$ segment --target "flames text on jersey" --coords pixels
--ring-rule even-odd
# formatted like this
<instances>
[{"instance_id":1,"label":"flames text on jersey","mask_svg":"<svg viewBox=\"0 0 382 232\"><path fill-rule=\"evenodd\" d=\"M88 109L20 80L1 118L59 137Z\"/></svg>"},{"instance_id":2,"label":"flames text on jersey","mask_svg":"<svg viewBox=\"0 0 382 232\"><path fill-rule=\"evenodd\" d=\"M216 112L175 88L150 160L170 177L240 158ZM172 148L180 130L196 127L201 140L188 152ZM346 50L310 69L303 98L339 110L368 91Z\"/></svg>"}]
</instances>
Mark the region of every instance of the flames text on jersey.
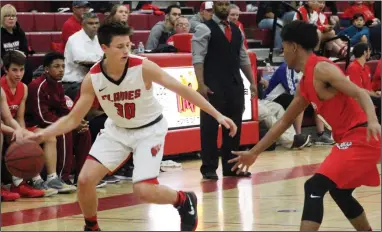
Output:
<instances>
[{"instance_id":1,"label":"flames text on jersey","mask_svg":"<svg viewBox=\"0 0 382 232\"><path fill-rule=\"evenodd\" d=\"M135 89L137 90L118 92L112 94L108 94L102 95L102 100L107 100L111 102L118 102L128 100L133 100L139 98L141 95L141 89Z\"/></svg>"}]
</instances>

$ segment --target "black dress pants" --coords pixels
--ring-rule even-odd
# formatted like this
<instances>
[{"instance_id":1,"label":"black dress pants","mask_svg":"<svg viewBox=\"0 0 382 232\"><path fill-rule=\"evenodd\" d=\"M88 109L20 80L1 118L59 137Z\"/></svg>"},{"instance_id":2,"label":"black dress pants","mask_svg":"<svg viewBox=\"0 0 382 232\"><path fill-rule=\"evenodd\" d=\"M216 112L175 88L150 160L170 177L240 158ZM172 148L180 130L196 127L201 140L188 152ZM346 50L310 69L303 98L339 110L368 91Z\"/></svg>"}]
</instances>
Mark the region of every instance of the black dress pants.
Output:
<instances>
[{"instance_id":1,"label":"black dress pants","mask_svg":"<svg viewBox=\"0 0 382 232\"><path fill-rule=\"evenodd\" d=\"M220 152L222 159L223 173L230 173L233 165L228 163L228 161L236 156L231 153L232 150L238 150L240 143L241 128L242 122L242 117L244 110L244 87L242 83L232 83L232 85L215 87L209 86L214 93L215 94L208 94L208 100L219 112L233 120L238 127L237 134L233 137L229 137L229 130L222 126L222 138L223 140ZM201 173L205 174L209 172L217 172L219 157L217 142L219 124L214 118L201 110L200 115L201 143L201 154L202 160Z\"/></svg>"}]
</instances>

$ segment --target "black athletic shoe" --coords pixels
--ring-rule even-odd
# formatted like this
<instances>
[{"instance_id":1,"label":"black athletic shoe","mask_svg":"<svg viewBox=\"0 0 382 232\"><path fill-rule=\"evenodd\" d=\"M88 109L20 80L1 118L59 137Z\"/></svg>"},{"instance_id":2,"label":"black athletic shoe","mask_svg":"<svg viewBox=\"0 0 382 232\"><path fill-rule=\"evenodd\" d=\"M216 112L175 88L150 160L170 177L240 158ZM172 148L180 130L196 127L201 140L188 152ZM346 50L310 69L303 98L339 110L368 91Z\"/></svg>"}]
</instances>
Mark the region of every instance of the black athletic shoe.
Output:
<instances>
[{"instance_id":1,"label":"black athletic shoe","mask_svg":"<svg viewBox=\"0 0 382 232\"><path fill-rule=\"evenodd\" d=\"M186 198L186 199L183 205L178 207L178 211L181 218L181 231L195 231L197 227L198 223L197 204L197 198L194 192L185 192Z\"/></svg>"},{"instance_id":2,"label":"black athletic shoe","mask_svg":"<svg viewBox=\"0 0 382 232\"><path fill-rule=\"evenodd\" d=\"M97 230L93 230L89 228L86 226L84 226L84 231L100 231L102 230L98 228Z\"/></svg>"},{"instance_id":3,"label":"black athletic shoe","mask_svg":"<svg viewBox=\"0 0 382 232\"><path fill-rule=\"evenodd\" d=\"M301 149L307 146L308 146L311 141L311 137L310 135L298 134L299 135L294 135L294 139L293 144L291 148L293 149L294 148Z\"/></svg>"}]
</instances>

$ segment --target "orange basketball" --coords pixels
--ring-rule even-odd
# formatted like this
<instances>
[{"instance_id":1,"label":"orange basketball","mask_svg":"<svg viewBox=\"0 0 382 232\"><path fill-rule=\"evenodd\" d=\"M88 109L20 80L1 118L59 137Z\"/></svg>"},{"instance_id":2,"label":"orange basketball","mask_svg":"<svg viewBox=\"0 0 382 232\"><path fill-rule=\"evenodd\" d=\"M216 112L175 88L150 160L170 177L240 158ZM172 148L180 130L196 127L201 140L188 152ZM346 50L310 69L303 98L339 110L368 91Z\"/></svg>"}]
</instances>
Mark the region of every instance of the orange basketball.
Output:
<instances>
[{"instance_id":1,"label":"orange basketball","mask_svg":"<svg viewBox=\"0 0 382 232\"><path fill-rule=\"evenodd\" d=\"M7 150L5 158L5 163L7 168L12 175L21 178L26 179L30 179L34 177L42 171L44 164L44 160L43 151L40 146L36 142L30 141L25 141L22 143L17 143L15 142L11 144Z\"/></svg>"}]
</instances>

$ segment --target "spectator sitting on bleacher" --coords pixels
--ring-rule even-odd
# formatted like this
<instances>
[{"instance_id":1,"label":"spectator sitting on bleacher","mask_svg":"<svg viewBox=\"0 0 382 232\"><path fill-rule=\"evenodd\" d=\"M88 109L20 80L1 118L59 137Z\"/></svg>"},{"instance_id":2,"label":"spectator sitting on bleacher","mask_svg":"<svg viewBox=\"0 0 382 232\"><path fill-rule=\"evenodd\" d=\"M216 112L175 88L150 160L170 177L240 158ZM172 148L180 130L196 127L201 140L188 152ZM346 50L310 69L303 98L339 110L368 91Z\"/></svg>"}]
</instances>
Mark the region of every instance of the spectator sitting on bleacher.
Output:
<instances>
[{"instance_id":1,"label":"spectator sitting on bleacher","mask_svg":"<svg viewBox=\"0 0 382 232\"><path fill-rule=\"evenodd\" d=\"M355 14L359 13L363 14L364 18L366 22L366 25L375 26L379 24L380 24L380 20L374 16L373 9L368 8L372 5L368 4L362 2L364 1L354 1L356 2L352 2L348 3L350 4L349 6L344 12L341 18L351 20L354 16Z\"/></svg>"},{"instance_id":2,"label":"spectator sitting on bleacher","mask_svg":"<svg viewBox=\"0 0 382 232\"><path fill-rule=\"evenodd\" d=\"M164 45L170 36L174 34L175 32L175 22L181 15L181 8L177 5L170 5L166 10L165 20L157 23L154 26L151 30L149 37L146 44L146 49L148 50L152 50L156 49L160 45Z\"/></svg>"},{"instance_id":3,"label":"spectator sitting on bleacher","mask_svg":"<svg viewBox=\"0 0 382 232\"><path fill-rule=\"evenodd\" d=\"M189 21L186 17L182 16L180 16L175 22L175 34L180 34L189 33L190 31L190 25ZM174 46L174 44L173 35L167 40L167 44L170 45ZM190 38L190 42L191 44L191 40Z\"/></svg>"},{"instance_id":4,"label":"spectator sitting on bleacher","mask_svg":"<svg viewBox=\"0 0 382 232\"><path fill-rule=\"evenodd\" d=\"M368 43L369 39L369 29L366 25L365 27L365 22L363 14L359 13L358 13L353 16L352 23L354 24L338 33L338 35L344 35L348 36L351 40L350 39L350 44L352 47L358 43L361 42Z\"/></svg>"},{"instance_id":5,"label":"spectator sitting on bleacher","mask_svg":"<svg viewBox=\"0 0 382 232\"><path fill-rule=\"evenodd\" d=\"M286 110L292 101L296 92L298 84L302 77L302 73L298 73L293 70L288 68L286 63L284 62L274 73L269 81L269 85L265 91L265 99L269 101L273 101L281 105ZM315 145L330 145L334 143L334 142L329 136L324 133L325 129L323 121L314 113L315 120L316 124L317 136L318 137L315 141ZM302 124L304 115L304 111L296 119L294 123L296 134L302 134Z\"/></svg>"},{"instance_id":6,"label":"spectator sitting on bleacher","mask_svg":"<svg viewBox=\"0 0 382 232\"><path fill-rule=\"evenodd\" d=\"M17 21L17 12L14 6L10 4L5 4L1 9L1 58L3 58L7 51L17 50L23 52L28 57L29 52L27 39L25 33L20 26ZM26 61L25 73L24 76L23 81L26 85L31 81L32 77L32 70L29 68L28 61ZM5 73L1 72L1 76Z\"/></svg>"},{"instance_id":7,"label":"spectator sitting on bleacher","mask_svg":"<svg viewBox=\"0 0 382 232\"><path fill-rule=\"evenodd\" d=\"M190 19L191 27L190 31L193 33L195 32L195 29L197 25L206 21L208 21L212 19L213 11L213 3L212 1L208 1L206 2L202 2L200 8L199 12L191 17Z\"/></svg>"},{"instance_id":8,"label":"spectator sitting on bleacher","mask_svg":"<svg viewBox=\"0 0 382 232\"><path fill-rule=\"evenodd\" d=\"M120 4L117 4L112 7L112 8L109 15L105 18L103 23L105 24L113 22L119 22L128 24L128 20L130 12L128 6Z\"/></svg>"},{"instance_id":9,"label":"spectator sitting on bleacher","mask_svg":"<svg viewBox=\"0 0 382 232\"><path fill-rule=\"evenodd\" d=\"M17 142L21 139L23 139L23 130L17 122L12 116L9 109L4 91L0 88L0 95L1 93L0 101L1 119L0 142L0 146L2 149L0 150L2 158L4 155L5 150L3 144L4 139L2 134L9 134L15 137L15 141ZM1 178L1 201L3 202L10 201L14 201L20 198L20 194L11 192L3 184L3 179L4 175L2 173ZM2 171L7 168L2 167Z\"/></svg>"},{"instance_id":10,"label":"spectator sitting on bleacher","mask_svg":"<svg viewBox=\"0 0 382 232\"><path fill-rule=\"evenodd\" d=\"M4 92L9 110L12 116L23 129L23 136L29 135L30 132L25 128L24 114L25 110L25 103L27 96L27 86L21 82L24 75L24 69L26 61L26 56L20 51L14 50L6 53L3 58L4 64L5 75L1 77L0 83L1 89ZM10 190L11 192L19 194L21 197L32 198L40 197L44 196L44 191L33 187L27 184L27 182L22 179L12 175L12 182ZM14 130L5 130L5 150L10 145ZM5 169L6 172L2 176L2 180L6 179L5 176L10 176L10 173ZM8 135L7 132L11 132ZM1 157L3 160L4 156Z\"/></svg>"},{"instance_id":11,"label":"spectator sitting on bleacher","mask_svg":"<svg viewBox=\"0 0 382 232\"><path fill-rule=\"evenodd\" d=\"M228 21L235 23L239 28L242 32L244 36L244 44L247 49L248 49L248 46L246 38L243 24L238 20L240 15L240 9L237 5L231 4L229 8L228 19Z\"/></svg>"},{"instance_id":12,"label":"spectator sitting on bleacher","mask_svg":"<svg viewBox=\"0 0 382 232\"><path fill-rule=\"evenodd\" d=\"M317 7L318 18L317 25L319 30L321 34L319 34L321 40L327 40L336 37L336 33L334 29L335 25L331 24L329 24L329 21L327 17L323 12L325 8L325 1L318 1L318 9ZM347 49L348 45L340 39L335 40L328 43L329 46L328 46L330 50L334 50L340 57L346 56L347 52ZM337 53L337 49L339 49L338 51Z\"/></svg>"},{"instance_id":13,"label":"spectator sitting on bleacher","mask_svg":"<svg viewBox=\"0 0 382 232\"><path fill-rule=\"evenodd\" d=\"M9 4L5 4L1 9L1 58L3 58L7 51L17 50L22 51L26 55L28 55L28 48L27 39L25 33L17 22L17 12L15 8Z\"/></svg>"},{"instance_id":14,"label":"spectator sitting on bleacher","mask_svg":"<svg viewBox=\"0 0 382 232\"><path fill-rule=\"evenodd\" d=\"M370 54L371 52L369 44L360 42L353 49L353 54L355 59L349 66L346 71L346 73L350 80L358 86L366 90L370 96L376 108L376 111L379 121L381 117L381 91L375 91L372 89L371 76L370 68L366 65L366 61L370 58Z\"/></svg>"},{"instance_id":15,"label":"spectator sitting on bleacher","mask_svg":"<svg viewBox=\"0 0 382 232\"><path fill-rule=\"evenodd\" d=\"M62 30L62 36L63 48L65 48L67 42L70 36L82 29L82 24L81 26L82 18L83 14L89 11L90 2L86 1L73 1L72 6L73 15L69 18L67 20L63 25Z\"/></svg>"},{"instance_id":16,"label":"spectator sitting on bleacher","mask_svg":"<svg viewBox=\"0 0 382 232\"><path fill-rule=\"evenodd\" d=\"M338 12L336 2L334 1L326 1L325 4L326 5L325 12L327 12L331 13L329 17L330 24L333 25L333 28L337 33L340 29L340 20L338 16Z\"/></svg>"},{"instance_id":17,"label":"spectator sitting on bleacher","mask_svg":"<svg viewBox=\"0 0 382 232\"><path fill-rule=\"evenodd\" d=\"M371 3L367 4L362 2L363 1L355 1L357 2L352 2L348 8L347 8L342 16L341 25L346 25L346 26L350 24L350 20L348 19L352 19L355 14L359 13L363 14L366 23L365 23L369 28L370 39L369 43L371 44L373 51L381 52L381 26L380 19L376 18L374 14L374 9L373 7L375 3Z\"/></svg>"},{"instance_id":18,"label":"spectator sitting on bleacher","mask_svg":"<svg viewBox=\"0 0 382 232\"><path fill-rule=\"evenodd\" d=\"M281 33L281 28L284 24L283 20L286 15L285 14L286 10L281 3L282 2L274 2L268 1L266 2L260 1L258 7L258 9L256 17L256 22L257 24L260 29L264 29L273 30L273 26L274 18L275 14L277 17L277 22L278 26L276 26L275 36L274 41L274 47L275 51L282 55L282 40L280 35Z\"/></svg>"},{"instance_id":19,"label":"spectator sitting on bleacher","mask_svg":"<svg viewBox=\"0 0 382 232\"><path fill-rule=\"evenodd\" d=\"M38 131L40 129L34 125L26 127L25 117L26 103L28 95L28 89L26 85L21 82L24 72L24 67L26 60L26 56L21 52L16 50L14 51L9 51L4 57L4 65L7 74L1 78L1 83L2 89L7 97L7 101L12 117L14 117L22 128L24 128L25 134L31 134ZM56 183L52 182L49 185L44 183L40 175L33 177L32 186L28 185L23 179L13 176L12 177L12 181L11 192L17 193L23 197L35 197L48 196L57 194L58 190L64 189L61 182ZM56 145L56 139L54 138L48 138L43 145L44 155L47 171L49 175L56 175L56 158L57 154ZM10 138L10 135L6 138ZM10 141L9 139L5 141Z\"/></svg>"},{"instance_id":20,"label":"spectator sitting on bleacher","mask_svg":"<svg viewBox=\"0 0 382 232\"><path fill-rule=\"evenodd\" d=\"M283 107L279 104L275 102L264 99L263 93L264 89L266 89L268 85L268 81L262 78L261 77L258 86L258 98L259 96L258 105L258 118L260 122L264 122L265 126L269 129L284 115L285 111ZM289 149L293 148L297 148L301 149L306 146L310 144L310 135L297 134L294 128L291 125L280 137L277 143L281 144L284 147Z\"/></svg>"},{"instance_id":21,"label":"spectator sitting on bleacher","mask_svg":"<svg viewBox=\"0 0 382 232\"><path fill-rule=\"evenodd\" d=\"M300 14L296 14L294 20L302 20L307 22L315 25L318 27L317 32L319 37L319 41L315 49L316 52L320 49L321 43L336 36L333 29L333 25L329 25L326 15L321 12L325 6L324 1L315 1L311 0L306 2L300 7L298 9L302 16L302 19L300 18ZM326 49L333 52L336 57L342 57L346 56L347 52L347 46L342 40L338 39L337 40L331 41L326 44Z\"/></svg>"},{"instance_id":22,"label":"spectator sitting on bleacher","mask_svg":"<svg viewBox=\"0 0 382 232\"><path fill-rule=\"evenodd\" d=\"M69 113L73 104L72 100L68 102L65 96L61 80L63 76L65 67L64 56L60 53L52 52L44 56L43 66L45 71L43 75L32 81L28 86L29 90L27 104L27 111L30 119L29 123L37 126L41 128L45 128ZM72 191L77 190L69 178L72 170L73 156L75 156L75 169L76 173L75 180L78 175L89 153L91 145L91 138L87 122L88 121L82 120L81 124L73 131L61 136L57 136L57 172L58 176L67 187ZM49 175L48 182L49 184Z\"/></svg>"},{"instance_id":23,"label":"spectator sitting on bleacher","mask_svg":"<svg viewBox=\"0 0 382 232\"><path fill-rule=\"evenodd\" d=\"M100 45L98 41L97 33L99 26L99 21L98 16L94 13L84 13L83 18L82 25L82 29L71 36L68 41L65 50L65 72L63 80L63 84L65 89L65 94L73 100L75 100L81 84L84 78L89 70L97 61L101 60L103 53Z\"/></svg>"}]
</instances>

